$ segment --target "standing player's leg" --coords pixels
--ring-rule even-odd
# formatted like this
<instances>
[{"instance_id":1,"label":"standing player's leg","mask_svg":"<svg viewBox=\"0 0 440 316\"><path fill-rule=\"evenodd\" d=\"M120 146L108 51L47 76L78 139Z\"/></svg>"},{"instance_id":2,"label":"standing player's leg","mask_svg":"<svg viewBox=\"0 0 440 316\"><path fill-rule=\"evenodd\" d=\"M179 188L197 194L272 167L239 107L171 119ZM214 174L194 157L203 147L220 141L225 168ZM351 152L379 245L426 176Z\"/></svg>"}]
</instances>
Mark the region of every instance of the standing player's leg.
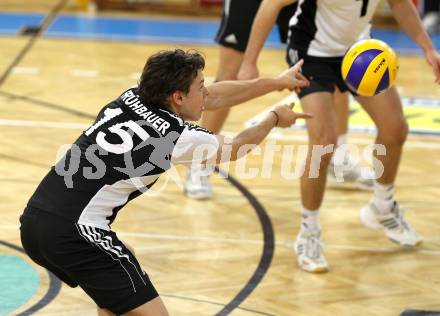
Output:
<instances>
[{"instance_id":1,"label":"standing player's leg","mask_svg":"<svg viewBox=\"0 0 440 316\"><path fill-rule=\"evenodd\" d=\"M302 200L301 221L300 231L297 237L295 245L295 250L297 254L298 265L305 271L318 273L328 271L328 264L322 252L320 240L320 234L319 213L323 198L325 189L327 170L333 152L337 137L336 126L336 119L333 101L333 94L329 91L318 91L306 95L301 98L301 104L304 111L313 115L313 119L306 122L309 140L308 149L304 172L301 178L301 196Z\"/></svg>"},{"instance_id":2,"label":"standing player's leg","mask_svg":"<svg viewBox=\"0 0 440 316\"><path fill-rule=\"evenodd\" d=\"M339 184L339 183L334 170L340 169L342 172L344 182L348 182L358 188L368 190L372 190L373 185L373 181L370 179L362 177L357 161L355 160L346 151L344 158L344 162L340 165L334 163L333 158L328 169L328 179L331 184ZM334 94L334 108L336 113L337 138L337 147L347 143L348 124L349 114L349 97L348 92L342 92L336 87ZM283 8L279 14L277 22L280 38L283 43L287 42L289 27L289 22L291 18L295 13L297 8L297 2L294 3ZM368 176L372 179L372 174Z\"/></svg>"},{"instance_id":3,"label":"standing player's leg","mask_svg":"<svg viewBox=\"0 0 440 316\"><path fill-rule=\"evenodd\" d=\"M216 77L216 81L231 80L236 80L242 61L244 52L246 48L254 18L258 10L261 0L231 0L224 2L223 10L220 27L216 37L216 41L219 45L219 63ZM213 194L211 185L209 181L209 176L212 171L212 167L206 168L199 166L195 166L188 173L184 189L185 193L188 197L201 200L211 198ZM215 111L204 111L199 125L215 133L220 132L229 114L229 109L223 109Z\"/></svg>"},{"instance_id":4,"label":"standing player's leg","mask_svg":"<svg viewBox=\"0 0 440 316\"><path fill-rule=\"evenodd\" d=\"M216 81L232 80L236 80L237 76L243 57L243 52L237 50L229 47L220 46L219 51L219 60L218 69L216 77ZM202 117L199 125L205 128L216 134L220 132L228 116L230 108L227 108L214 111L207 111L203 112Z\"/></svg>"},{"instance_id":5,"label":"standing player's leg","mask_svg":"<svg viewBox=\"0 0 440 316\"><path fill-rule=\"evenodd\" d=\"M343 161L337 161L333 155L330 166L328 168L328 176L327 181L333 185L340 185L342 181L336 177L336 170L341 171L344 183L349 183L355 187L366 190L373 190L373 180L374 176L371 171L366 177L362 176L361 169L357 160L353 159L348 151L343 152ZM336 116L337 136L337 147L347 144L348 138L349 103L349 96L348 92L342 92L336 87L334 95L334 101Z\"/></svg>"},{"instance_id":6,"label":"standing player's leg","mask_svg":"<svg viewBox=\"0 0 440 316\"><path fill-rule=\"evenodd\" d=\"M394 198L394 185L397 174L402 152L403 146L407 136L408 128L403 112L399 95L395 87L389 90L373 97L356 97L371 117L377 126L378 132L376 139L376 145L385 147L386 151L385 155L378 154L377 149L374 153L375 162L374 167L378 177L374 184L374 195L372 201L361 210L361 218L365 225L371 228L384 230L389 239L403 246L415 246L421 243L422 239L411 226L407 223L403 217L402 211ZM383 170L382 174L379 173Z\"/></svg>"},{"instance_id":7,"label":"standing player's leg","mask_svg":"<svg viewBox=\"0 0 440 316\"><path fill-rule=\"evenodd\" d=\"M192 169L188 172L187 179L185 183L185 193L188 197L201 200L211 198L213 194L211 185L209 181L209 177L212 169L205 168L200 165L191 166ZM232 48L220 46L220 52L218 70L216 78L216 81L229 80L236 80L238 71L240 67L243 57L243 53ZM220 110L203 112L200 125L214 133L218 134L221 130L229 114L229 108L221 109Z\"/></svg>"},{"instance_id":8,"label":"standing player's leg","mask_svg":"<svg viewBox=\"0 0 440 316\"><path fill-rule=\"evenodd\" d=\"M336 87L334 95L334 99L336 118L338 139L341 137L346 138L348 131L349 108L349 96L347 92L342 92ZM345 140L342 140L342 144L346 142Z\"/></svg>"},{"instance_id":9,"label":"standing player's leg","mask_svg":"<svg viewBox=\"0 0 440 316\"><path fill-rule=\"evenodd\" d=\"M328 92L313 93L301 98L301 104L304 112L311 113L314 119L306 122L309 140L309 145L304 174L301 178L301 188L304 193L302 196L302 202L304 207L310 210L320 209L325 189L326 173L337 140L336 123L336 116L333 107L333 101L332 94Z\"/></svg>"}]
</instances>

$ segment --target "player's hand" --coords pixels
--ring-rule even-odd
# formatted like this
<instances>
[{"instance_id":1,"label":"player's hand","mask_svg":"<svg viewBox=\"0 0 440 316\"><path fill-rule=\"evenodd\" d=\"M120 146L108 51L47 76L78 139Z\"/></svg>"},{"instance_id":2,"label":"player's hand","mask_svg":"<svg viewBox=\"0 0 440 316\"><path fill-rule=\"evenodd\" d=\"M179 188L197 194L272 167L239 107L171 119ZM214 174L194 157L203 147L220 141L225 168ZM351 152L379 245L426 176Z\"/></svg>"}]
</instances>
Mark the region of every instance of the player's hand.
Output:
<instances>
[{"instance_id":1,"label":"player's hand","mask_svg":"<svg viewBox=\"0 0 440 316\"><path fill-rule=\"evenodd\" d=\"M278 122L276 125L276 127L286 128L291 126L291 125L295 124L296 120L300 118L303 119L309 119L313 116L307 113L301 113L295 112L291 109L294 107L294 103L293 103L289 105L280 105L275 107L272 111L276 112L278 116Z\"/></svg>"},{"instance_id":2,"label":"player's hand","mask_svg":"<svg viewBox=\"0 0 440 316\"><path fill-rule=\"evenodd\" d=\"M260 77L259 76L259 71L257 66L255 63L251 63L243 62L238 73L237 78L239 80L248 80L256 78Z\"/></svg>"},{"instance_id":3,"label":"player's hand","mask_svg":"<svg viewBox=\"0 0 440 316\"><path fill-rule=\"evenodd\" d=\"M428 63L429 63L433 70L435 78L435 82L438 84L440 84L440 56L439 54L435 49L425 52L425 57Z\"/></svg>"},{"instance_id":4,"label":"player's hand","mask_svg":"<svg viewBox=\"0 0 440 316\"><path fill-rule=\"evenodd\" d=\"M308 79L304 77L301 73L301 68L304 63L304 59L300 59L295 65L288 69L282 72L277 78L281 83L281 90L286 88L290 90L290 91L295 90L297 93L303 87L309 86L310 83Z\"/></svg>"}]
</instances>

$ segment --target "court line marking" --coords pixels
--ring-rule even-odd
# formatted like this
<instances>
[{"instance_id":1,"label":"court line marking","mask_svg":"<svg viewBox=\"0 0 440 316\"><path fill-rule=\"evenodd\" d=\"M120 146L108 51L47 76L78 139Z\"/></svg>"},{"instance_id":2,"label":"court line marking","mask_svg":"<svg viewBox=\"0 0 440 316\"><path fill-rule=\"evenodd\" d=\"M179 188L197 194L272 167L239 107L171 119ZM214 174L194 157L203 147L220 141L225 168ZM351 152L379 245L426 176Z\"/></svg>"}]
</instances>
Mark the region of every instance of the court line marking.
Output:
<instances>
[{"instance_id":1,"label":"court line marking","mask_svg":"<svg viewBox=\"0 0 440 316\"><path fill-rule=\"evenodd\" d=\"M2 86L13 70L13 68L17 66L31 49L34 45L37 40L50 26L55 19L63 9L70 0L60 0L56 4L50 11L47 15L43 15L43 19L37 27L36 31L30 37L26 44L18 53L13 60L8 66L4 72L0 76L0 86Z\"/></svg>"},{"instance_id":2,"label":"court line marking","mask_svg":"<svg viewBox=\"0 0 440 316\"><path fill-rule=\"evenodd\" d=\"M102 75L98 70L92 69L71 69L69 72L70 75L76 77L98 77ZM39 75L41 72L40 68L36 67L27 67L15 66L12 70L12 74L35 75ZM128 73L128 77L132 79L139 80L142 74L141 72L134 72L129 74ZM214 83L215 77L211 76L205 76L205 80L206 84ZM122 76L112 79L118 80L118 79L122 80L126 80L126 76Z\"/></svg>"},{"instance_id":3,"label":"court line marking","mask_svg":"<svg viewBox=\"0 0 440 316\"><path fill-rule=\"evenodd\" d=\"M133 79L139 79L141 76L141 72L134 72L130 74L129 77Z\"/></svg>"},{"instance_id":4,"label":"court line marking","mask_svg":"<svg viewBox=\"0 0 440 316\"><path fill-rule=\"evenodd\" d=\"M75 109L60 105L45 101L36 99L25 95L18 95L13 93L0 90L0 95L11 100L16 101L21 101L30 103L31 105L35 105L40 106L51 109L51 110L62 111L62 112L74 115L81 117L85 117L89 119L95 119L96 115L89 114L81 111L75 110Z\"/></svg>"},{"instance_id":5,"label":"court line marking","mask_svg":"<svg viewBox=\"0 0 440 316\"><path fill-rule=\"evenodd\" d=\"M87 129L91 124L87 124L72 122L62 122L48 121L26 120L0 119L0 126L22 127L26 126L31 127L44 127L49 128L72 129ZM283 133L281 129L274 129L266 139L272 139L286 141L294 141L306 143L308 139L307 135L288 135ZM440 149L440 143L425 141L419 141L408 139L405 143L404 148ZM349 133L350 144L368 145L373 144L373 140L359 137L354 137ZM436 136L410 135L409 137L423 137L425 138L440 139ZM221 134L228 135L234 135L238 133L225 131ZM371 138L371 134L366 136Z\"/></svg>"},{"instance_id":6,"label":"court line marking","mask_svg":"<svg viewBox=\"0 0 440 316\"><path fill-rule=\"evenodd\" d=\"M201 236L178 235L162 234L141 233L131 232L119 232L118 235L131 237L151 239L172 240L198 242L226 243L239 244L250 244L259 245L263 244L263 240L244 239L228 238L224 238ZM391 253L401 250L414 251L418 253L431 254L431 255L440 256L440 250L415 248L404 248L400 247L388 248L342 245L325 243L324 249L332 249L348 251ZM279 246L293 249L294 240L285 240L283 241L276 241L275 244ZM136 247L135 250L148 250L152 247Z\"/></svg>"},{"instance_id":7,"label":"court line marking","mask_svg":"<svg viewBox=\"0 0 440 316\"><path fill-rule=\"evenodd\" d=\"M215 316L224 316L228 315L241 305L254 291L261 282L269 270L274 256L275 246L275 234L272 222L265 208L253 194L243 185L226 171L216 166L215 168L215 172L220 175L242 195L253 209L259 221L263 240L262 248L262 252L256 268L246 283L232 299L229 303L225 305L222 309L215 314Z\"/></svg>"},{"instance_id":8,"label":"court line marking","mask_svg":"<svg viewBox=\"0 0 440 316\"><path fill-rule=\"evenodd\" d=\"M70 72L71 75L75 77L86 77L93 78L98 76L99 74L99 72L95 70L83 69L72 69Z\"/></svg>"},{"instance_id":9,"label":"court line marking","mask_svg":"<svg viewBox=\"0 0 440 316\"><path fill-rule=\"evenodd\" d=\"M16 66L12 69L12 73L15 74L35 75L37 75L40 73L40 69L35 67L22 67Z\"/></svg>"},{"instance_id":10,"label":"court line marking","mask_svg":"<svg viewBox=\"0 0 440 316\"><path fill-rule=\"evenodd\" d=\"M247 244L260 245L264 244L262 240L230 238L225 238L202 236L179 235L163 234L140 233L134 232L118 232L118 235L123 236L149 239L172 240L198 242L224 243L239 244L243 245ZM404 248L400 247L390 248L370 247L364 246L356 246L332 244L325 243L324 249L331 249L349 251L384 253L391 253L400 250L414 251L418 253L428 254L438 256L440 256L440 250L433 249L411 248ZM281 241L275 241L275 245L293 249L294 240L285 240ZM0 229L6 229L17 230L20 226L11 224L0 224ZM150 250L152 247L135 247L135 250ZM430 240L425 240L425 242L430 242Z\"/></svg>"},{"instance_id":11,"label":"court line marking","mask_svg":"<svg viewBox=\"0 0 440 316\"><path fill-rule=\"evenodd\" d=\"M0 126L4 126L29 127L44 127L48 128L71 129L84 129L90 126L90 124L77 123L69 122L61 122L47 121L25 120L18 120L0 119Z\"/></svg>"}]
</instances>

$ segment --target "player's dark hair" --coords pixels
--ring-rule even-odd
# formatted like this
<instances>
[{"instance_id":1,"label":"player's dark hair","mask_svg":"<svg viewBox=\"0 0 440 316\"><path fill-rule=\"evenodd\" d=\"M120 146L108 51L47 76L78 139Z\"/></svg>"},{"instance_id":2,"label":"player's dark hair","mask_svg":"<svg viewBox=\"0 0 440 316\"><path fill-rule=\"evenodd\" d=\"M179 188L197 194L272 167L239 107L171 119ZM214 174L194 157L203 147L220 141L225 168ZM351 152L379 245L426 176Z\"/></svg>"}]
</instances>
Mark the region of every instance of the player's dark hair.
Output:
<instances>
[{"instance_id":1,"label":"player's dark hair","mask_svg":"<svg viewBox=\"0 0 440 316\"><path fill-rule=\"evenodd\" d=\"M148 106L169 107L169 96L176 91L181 91L188 94L192 82L197 75L199 70L203 70L205 65L204 57L198 52L193 50L186 52L180 49L176 49L171 51L161 51L149 57L144 67L139 84L138 93L141 99Z\"/></svg>"}]
</instances>

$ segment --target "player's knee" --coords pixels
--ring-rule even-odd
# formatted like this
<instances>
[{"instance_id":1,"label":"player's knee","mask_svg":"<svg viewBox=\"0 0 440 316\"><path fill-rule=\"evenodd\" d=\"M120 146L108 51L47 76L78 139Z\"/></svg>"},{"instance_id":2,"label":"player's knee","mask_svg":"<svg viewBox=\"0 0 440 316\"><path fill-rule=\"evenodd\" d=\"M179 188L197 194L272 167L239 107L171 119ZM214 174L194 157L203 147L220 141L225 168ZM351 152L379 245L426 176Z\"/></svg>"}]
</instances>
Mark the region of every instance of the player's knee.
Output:
<instances>
[{"instance_id":1,"label":"player's knee","mask_svg":"<svg viewBox=\"0 0 440 316\"><path fill-rule=\"evenodd\" d=\"M403 145L406 140L408 133L408 129L409 131L408 125L406 121L403 121L398 124L394 124L394 125L389 127L387 130L382 132L381 135L381 139L382 139L384 143L394 145Z\"/></svg>"},{"instance_id":2,"label":"player's knee","mask_svg":"<svg viewBox=\"0 0 440 316\"><path fill-rule=\"evenodd\" d=\"M336 131L335 131L327 129L326 130L322 130L317 133L310 133L309 138L309 143L315 146L320 146L330 148L328 147L333 147L334 150L337 142L337 135Z\"/></svg>"},{"instance_id":3,"label":"player's knee","mask_svg":"<svg viewBox=\"0 0 440 316\"><path fill-rule=\"evenodd\" d=\"M336 138L336 134L329 133L327 134L323 134L322 137L317 138L312 141L311 139L311 143L310 151L311 149L310 158L310 166L320 166L320 168L326 168L329 164L332 156L335 149Z\"/></svg>"},{"instance_id":4,"label":"player's knee","mask_svg":"<svg viewBox=\"0 0 440 316\"><path fill-rule=\"evenodd\" d=\"M319 164L323 168L329 165L332 156L336 146L337 138L336 132L328 131L329 132L319 134L319 136L310 138L311 151L311 164Z\"/></svg>"}]
</instances>

